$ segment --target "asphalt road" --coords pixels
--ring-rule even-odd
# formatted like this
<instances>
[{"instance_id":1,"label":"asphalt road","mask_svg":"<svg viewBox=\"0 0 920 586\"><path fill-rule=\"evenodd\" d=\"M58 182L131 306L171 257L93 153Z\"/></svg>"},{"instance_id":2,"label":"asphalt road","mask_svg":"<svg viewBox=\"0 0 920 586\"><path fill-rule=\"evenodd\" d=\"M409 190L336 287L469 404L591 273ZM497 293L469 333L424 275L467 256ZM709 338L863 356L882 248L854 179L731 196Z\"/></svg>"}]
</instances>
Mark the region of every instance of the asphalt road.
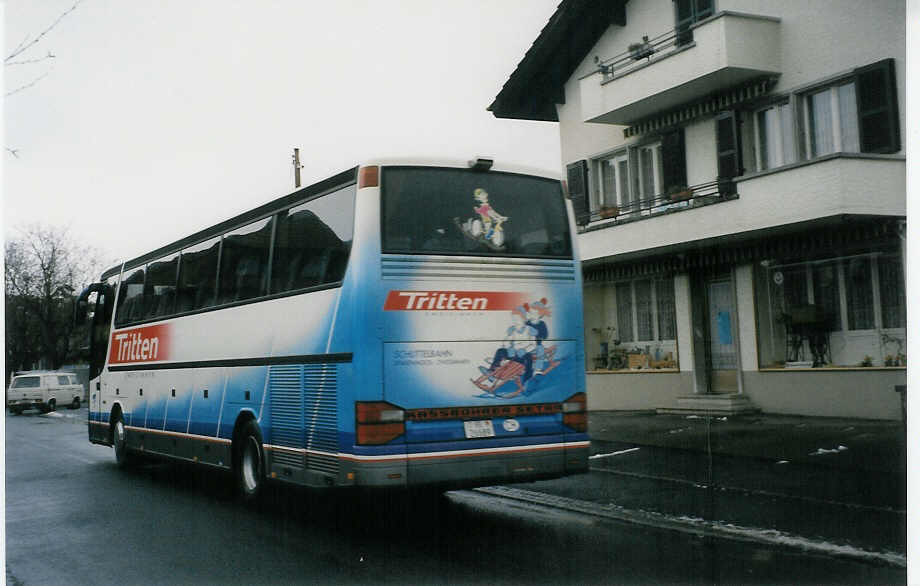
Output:
<instances>
[{"instance_id":1,"label":"asphalt road","mask_svg":"<svg viewBox=\"0 0 920 586\"><path fill-rule=\"evenodd\" d=\"M119 471L110 448L88 444L84 412L65 411L47 415L6 416L6 578L8 584L383 584L588 584L731 583L770 584L902 584L904 571L732 541L650 528L464 491L443 495L359 494L320 492L281 485L272 486L256 505L243 505L233 496L228 475L186 466L150 461Z\"/></svg>"}]
</instances>

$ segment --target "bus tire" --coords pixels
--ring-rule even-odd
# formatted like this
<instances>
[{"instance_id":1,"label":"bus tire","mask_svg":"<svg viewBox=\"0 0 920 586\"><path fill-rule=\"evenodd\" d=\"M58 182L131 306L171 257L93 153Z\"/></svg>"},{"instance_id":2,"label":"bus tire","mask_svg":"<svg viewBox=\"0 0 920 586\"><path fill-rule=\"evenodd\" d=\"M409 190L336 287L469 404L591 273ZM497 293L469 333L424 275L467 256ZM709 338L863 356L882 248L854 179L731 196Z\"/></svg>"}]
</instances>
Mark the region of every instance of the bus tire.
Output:
<instances>
[{"instance_id":1,"label":"bus tire","mask_svg":"<svg viewBox=\"0 0 920 586\"><path fill-rule=\"evenodd\" d=\"M237 436L234 452L234 472L238 491L243 500L248 501L254 500L259 496L265 481L265 465L261 434L258 425L255 420L250 420L242 426Z\"/></svg>"},{"instance_id":2,"label":"bus tire","mask_svg":"<svg viewBox=\"0 0 920 586\"><path fill-rule=\"evenodd\" d=\"M126 467L130 460L129 452L127 446L126 430L122 414L117 412L112 421L112 444L115 450L115 456L117 465L122 468Z\"/></svg>"}]
</instances>

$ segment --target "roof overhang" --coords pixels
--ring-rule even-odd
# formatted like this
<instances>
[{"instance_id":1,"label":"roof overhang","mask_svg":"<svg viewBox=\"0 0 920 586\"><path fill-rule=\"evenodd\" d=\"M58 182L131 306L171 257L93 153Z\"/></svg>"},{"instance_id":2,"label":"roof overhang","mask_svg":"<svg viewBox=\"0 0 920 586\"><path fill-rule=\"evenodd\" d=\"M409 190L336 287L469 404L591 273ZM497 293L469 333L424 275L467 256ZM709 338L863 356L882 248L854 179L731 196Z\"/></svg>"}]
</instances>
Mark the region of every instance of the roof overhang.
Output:
<instances>
[{"instance_id":1,"label":"roof overhang","mask_svg":"<svg viewBox=\"0 0 920 586\"><path fill-rule=\"evenodd\" d=\"M565 103L564 85L598 40L611 24L622 26L626 25L625 5L628 0L563 0L488 109L495 117L541 121L559 121L555 105Z\"/></svg>"}]
</instances>

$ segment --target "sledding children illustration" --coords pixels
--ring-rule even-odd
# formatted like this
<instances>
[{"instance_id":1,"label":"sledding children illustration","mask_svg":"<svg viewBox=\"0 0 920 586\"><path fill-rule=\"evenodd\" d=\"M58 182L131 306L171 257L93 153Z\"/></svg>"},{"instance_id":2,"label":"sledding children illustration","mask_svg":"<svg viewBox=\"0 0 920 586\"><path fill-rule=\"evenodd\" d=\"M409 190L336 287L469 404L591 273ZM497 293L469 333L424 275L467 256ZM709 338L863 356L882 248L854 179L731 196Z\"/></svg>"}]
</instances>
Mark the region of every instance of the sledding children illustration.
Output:
<instances>
[{"instance_id":1,"label":"sledding children illustration","mask_svg":"<svg viewBox=\"0 0 920 586\"><path fill-rule=\"evenodd\" d=\"M546 299L542 298L538 301L521 305L512 310L512 322L506 332L506 336L502 346L498 348L491 359L486 359L489 367L479 366L480 376L471 381L480 389L497 396L497 390L509 381L514 381L516 388L502 397L511 397L524 393L532 380L549 372L559 364L559 360L554 360L555 346L543 346L548 334L547 317L552 315Z\"/></svg>"},{"instance_id":2,"label":"sledding children illustration","mask_svg":"<svg viewBox=\"0 0 920 586\"><path fill-rule=\"evenodd\" d=\"M473 197L476 203L472 211L477 215L461 223L459 219L455 218L456 223L465 236L472 239L483 243L496 250L502 250L504 243L504 231L502 225L508 218L498 213L489 202L489 194L483 188L476 188L473 193Z\"/></svg>"}]
</instances>

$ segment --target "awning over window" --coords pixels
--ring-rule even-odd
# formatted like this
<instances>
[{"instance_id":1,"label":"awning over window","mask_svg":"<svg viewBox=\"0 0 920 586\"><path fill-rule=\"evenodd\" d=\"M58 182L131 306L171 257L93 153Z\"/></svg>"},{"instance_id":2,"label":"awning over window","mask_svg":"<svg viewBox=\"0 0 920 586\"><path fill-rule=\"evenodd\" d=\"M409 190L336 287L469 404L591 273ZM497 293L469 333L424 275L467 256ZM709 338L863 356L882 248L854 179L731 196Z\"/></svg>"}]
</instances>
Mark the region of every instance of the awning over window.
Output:
<instances>
[{"instance_id":1,"label":"awning over window","mask_svg":"<svg viewBox=\"0 0 920 586\"><path fill-rule=\"evenodd\" d=\"M898 243L899 227L904 219L893 218L889 219L871 219L808 231L764 237L753 237L742 242L730 243L692 248L693 243L689 243L686 249L637 261L612 262L586 267L583 273L584 282L606 282L709 268L722 268L737 264L757 262L766 259L777 259L800 258L842 251L853 251Z\"/></svg>"},{"instance_id":2,"label":"awning over window","mask_svg":"<svg viewBox=\"0 0 920 586\"><path fill-rule=\"evenodd\" d=\"M700 101L691 103L663 114L651 117L624 129L624 137L628 138L665 128L684 124L702 116L714 114L721 111L732 109L741 104L764 96L768 94L777 81L777 77L766 77L708 97Z\"/></svg>"}]
</instances>

